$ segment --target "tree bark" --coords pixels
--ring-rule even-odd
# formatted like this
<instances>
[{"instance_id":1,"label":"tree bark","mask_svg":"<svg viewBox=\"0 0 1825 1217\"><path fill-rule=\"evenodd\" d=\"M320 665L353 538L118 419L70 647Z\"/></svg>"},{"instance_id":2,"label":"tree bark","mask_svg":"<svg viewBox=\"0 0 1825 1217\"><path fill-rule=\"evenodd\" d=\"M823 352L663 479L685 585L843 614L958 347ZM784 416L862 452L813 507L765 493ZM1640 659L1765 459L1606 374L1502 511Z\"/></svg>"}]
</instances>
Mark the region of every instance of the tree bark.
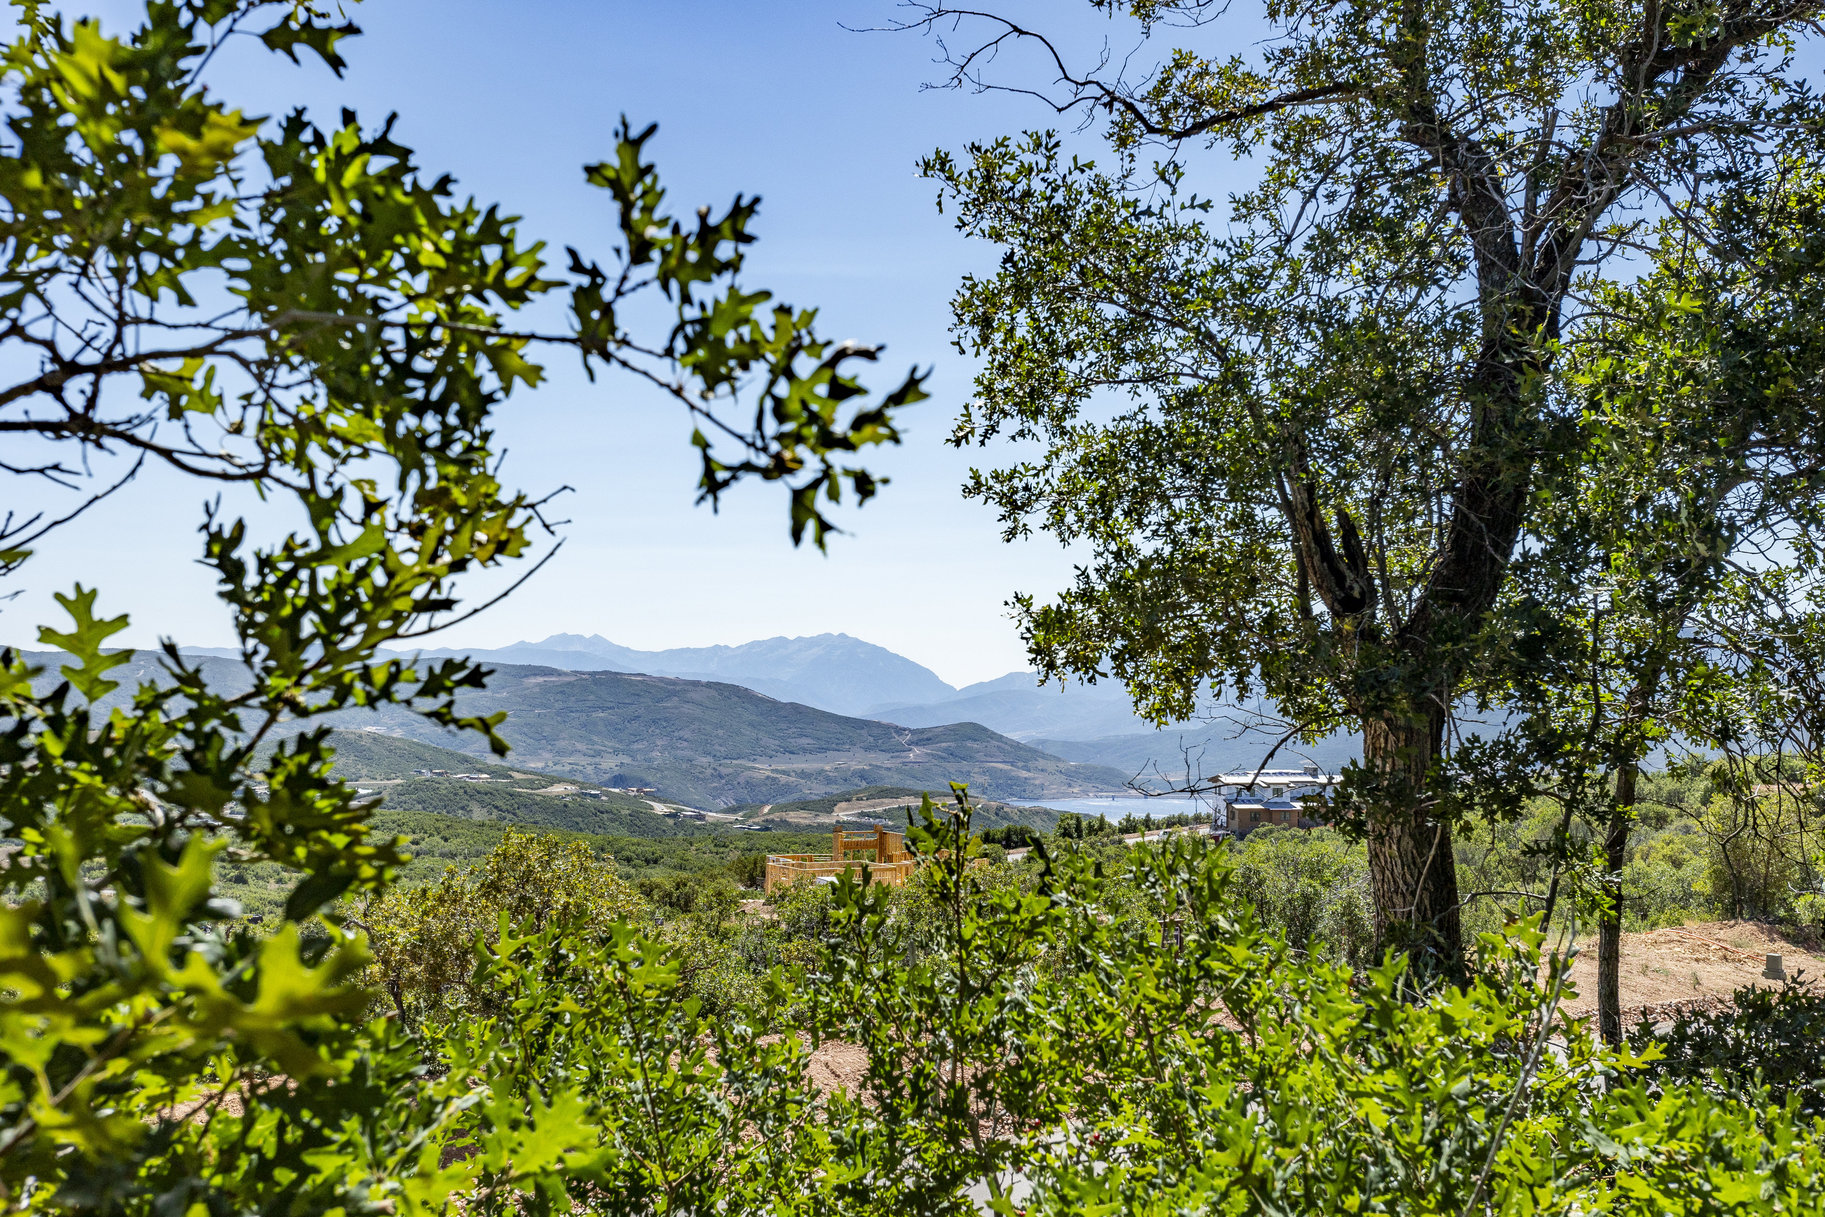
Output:
<instances>
[{"instance_id":1,"label":"tree bark","mask_svg":"<svg viewBox=\"0 0 1825 1217\"><path fill-rule=\"evenodd\" d=\"M1429 815L1425 776L1439 752L1443 729L1442 713L1413 718L1371 717L1364 722L1364 766L1378 777L1379 787L1367 818L1367 844L1377 937L1381 948L1406 951L1419 972L1458 977L1462 967L1460 914L1453 839L1448 824Z\"/></svg>"},{"instance_id":2,"label":"tree bark","mask_svg":"<svg viewBox=\"0 0 1825 1217\"><path fill-rule=\"evenodd\" d=\"M1600 1038L1612 1047L1622 1043L1620 991L1620 941L1623 923L1623 871L1638 792L1638 781L1644 746L1639 734L1654 703L1668 657L1665 649L1656 649L1641 665L1638 678L1628 695L1626 750L1616 769L1616 783L1604 840L1603 887L1607 906L1600 911L1598 929L1598 993ZM1685 600L1668 628L1669 635L1674 633L1690 614L1690 600Z\"/></svg>"},{"instance_id":3,"label":"tree bark","mask_svg":"<svg viewBox=\"0 0 1825 1217\"><path fill-rule=\"evenodd\" d=\"M396 977L388 977L386 984L386 988L395 1006L400 1026L410 1033L412 1029L412 1024L403 1000L402 987Z\"/></svg>"},{"instance_id":4,"label":"tree bark","mask_svg":"<svg viewBox=\"0 0 1825 1217\"><path fill-rule=\"evenodd\" d=\"M1598 939L1598 992L1600 1036L1605 1043L1613 1046L1621 1044L1622 1030L1620 995L1620 941L1623 921L1622 898L1622 874L1637 790L1639 762L1631 758L1618 769L1615 794L1604 842L1604 883L1606 903L1599 916Z\"/></svg>"}]
</instances>

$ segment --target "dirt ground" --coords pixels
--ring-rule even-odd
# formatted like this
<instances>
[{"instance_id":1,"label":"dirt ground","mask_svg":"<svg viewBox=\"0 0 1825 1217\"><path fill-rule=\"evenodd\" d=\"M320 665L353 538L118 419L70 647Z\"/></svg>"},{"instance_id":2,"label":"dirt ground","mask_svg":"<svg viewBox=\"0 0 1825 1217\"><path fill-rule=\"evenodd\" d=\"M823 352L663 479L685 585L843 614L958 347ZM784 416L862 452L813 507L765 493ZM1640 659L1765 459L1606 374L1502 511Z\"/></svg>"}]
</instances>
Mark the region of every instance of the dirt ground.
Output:
<instances>
[{"instance_id":1,"label":"dirt ground","mask_svg":"<svg viewBox=\"0 0 1825 1217\"><path fill-rule=\"evenodd\" d=\"M855 815L904 807L909 805L917 806L916 802L910 801L906 796L863 800L851 800L837 804L832 813L835 818L842 819Z\"/></svg>"},{"instance_id":2,"label":"dirt ground","mask_svg":"<svg viewBox=\"0 0 1825 1217\"><path fill-rule=\"evenodd\" d=\"M860 1045L841 1042L825 1042L812 1051L808 1064L809 1080L825 1095L840 1090L853 1095L859 1092L868 1064L867 1051Z\"/></svg>"},{"instance_id":3,"label":"dirt ground","mask_svg":"<svg viewBox=\"0 0 1825 1217\"><path fill-rule=\"evenodd\" d=\"M1726 920L1622 935L1620 979L1621 1001L1625 1013L1655 1006L1656 1012L1693 1005L1713 1005L1739 988L1752 984L1775 985L1762 976L1766 954L1780 954L1786 974L1802 973L1803 979L1816 985L1825 980L1825 951L1816 939L1789 936L1760 923ZM1597 1008L1595 938L1588 940L1573 966L1571 977L1581 992L1566 1004L1567 1011L1577 1015L1594 1014Z\"/></svg>"}]
</instances>

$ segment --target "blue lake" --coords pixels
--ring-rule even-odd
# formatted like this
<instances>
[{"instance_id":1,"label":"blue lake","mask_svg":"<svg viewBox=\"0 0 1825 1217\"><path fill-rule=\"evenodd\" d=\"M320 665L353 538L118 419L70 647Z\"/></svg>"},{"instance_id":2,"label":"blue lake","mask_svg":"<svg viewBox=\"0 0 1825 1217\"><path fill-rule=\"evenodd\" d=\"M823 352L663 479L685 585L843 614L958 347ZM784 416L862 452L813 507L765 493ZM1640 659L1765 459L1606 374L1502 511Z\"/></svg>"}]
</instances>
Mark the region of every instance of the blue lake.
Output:
<instances>
[{"instance_id":1,"label":"blue lake","mask_svg":"<svg viewBox=\"0 0 1825 1217\"><path fill-rule=\"evenodd\" d=\"M1008 799L1003 801L1015 806L1044 807L1088 817L1103 817L1115 823L1131 813L1139 820L1150 814L1158 817L1195 811L1206 812L1211 811L1211 803L1193 796L1181 795L1166 795L1155 798L1117 797L1063 799Z\"/></svg>"}]
</instances>

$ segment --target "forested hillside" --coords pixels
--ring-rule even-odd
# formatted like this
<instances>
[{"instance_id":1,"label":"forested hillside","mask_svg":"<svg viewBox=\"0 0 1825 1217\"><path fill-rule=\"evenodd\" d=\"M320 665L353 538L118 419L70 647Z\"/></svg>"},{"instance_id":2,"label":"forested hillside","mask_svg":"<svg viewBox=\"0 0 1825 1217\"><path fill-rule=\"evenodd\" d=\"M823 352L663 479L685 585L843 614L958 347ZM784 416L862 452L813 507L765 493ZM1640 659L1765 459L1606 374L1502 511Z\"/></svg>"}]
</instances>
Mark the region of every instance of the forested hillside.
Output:
<instances>
[{"instance_id":1,"label":"forested hillside","mask_svg":"<svg viewBox=\"0 0 1825 1217\"><path fill-rule=\"evenodd\" d=\"M810 829L844 820L865 823L881 822L900 827L915 821L922 795L929 794L940 805L948 800L949 792L890 786L870 786L826 797L761 804L743 804L725 809L745 821L780 829L801 828ZM1060 812L1044 807L1017 806L988 800L977 803L974 823L980 830L1022 825L1049 832L1058 822Z\"/></svg>"},{"instance_id":2,"label":"forested hillside","mask_svg":"<svg viewBox=\"0 0 1825 1217\"><path fill-rule=\"evenodd\" d=\"M332 736L336 771L347 780L398 779L410 777L420 770L445 770L451 773L468 773L503 779L515 778L517 771L493 758L480 758L445 748L373 730L341 730Z\"/></svg>"},{"instance_id":3,"label":"forested hillside","mask_svg":"<svg viewBox=\"0 0 1825 1217\"><path fill-rule=\"evenodd\" d=\"M371 795L378 795L385 813L420 812L448 818L587 833L652 838L686 835L702 823L680 816L681 806L621 792L557 774L534 773L485 762L459 752L370 730L333 732L334 773Z\"/></svg>"},{"instance_id":4,"label":"forested hillside","mask_svg":"<svg viewBox=\"0 0 1825 1217\"><path fill-rule=\"evenodd\" d=\"M1121 791L1131 774L1110 767L1072 763L969 722L917 729L830 713L728 684L619 673L578 673L547 668L503 665L483 690L460 692L455 702L463 714L507 714L501 733L514 749L506 762L519 769L557 772L609 786L653 787L661 797L704 808L815 797L872 785L892 785L943 792L955 780L990 798L1060 798ZM390 706L374 711L346 711L331 720L355 738L376 726L381 734L465 752L469 768L495 759L479 736L446 732L416 714ZM212 686L230 690L246 683L245 671L229 659L208 656L197 661ZM135 679L164 680L156 652L138 652L119 669ZM48 689L66 655L26 651L26 659L46 668L37 684ZM122 691L102 705L125 704Z\"/></svg>"},{"instance_id":5,"label":"forested hillside","mask_svg":"<svg viewBox=\"0 0 1825 1217\"><path fill-rule=\"evenodd\" d=\"M483 691L462 694L458 703L467 714L507 713L501 732L513 746L512 764L567 773L609 785L655 786L663 795L701 807L792 800L881 784L944 791L952 780L969 783L973 791L994 799L1065 797L1122 790L1128 775L1105 767L1076 765L970 723L915 729L843 716L773 699L735 685L616 673L577 673L544 668L502 666ZM377 725L426 742L445 743L481 754L477 740L444 735L415 716L387 709L375 718Z\"/></svg>"}]
</instances>

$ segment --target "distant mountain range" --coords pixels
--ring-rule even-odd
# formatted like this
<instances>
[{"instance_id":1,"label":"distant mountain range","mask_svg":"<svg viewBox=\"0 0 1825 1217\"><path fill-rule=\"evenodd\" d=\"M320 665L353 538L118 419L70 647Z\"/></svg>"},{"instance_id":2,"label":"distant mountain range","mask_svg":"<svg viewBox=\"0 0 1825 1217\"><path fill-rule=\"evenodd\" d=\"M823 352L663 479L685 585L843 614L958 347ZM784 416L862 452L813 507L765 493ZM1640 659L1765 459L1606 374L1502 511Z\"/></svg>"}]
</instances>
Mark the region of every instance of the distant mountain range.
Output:
<instances>
[{"instance_id":1,"label":"distant mountain range","mask_svg":"<svg viewBox=\"0 0 1825 1217\"><path fill-rule=\"evenodd\" d=\"M615 671L738 684L782 701L791 701L845 715L862 714L882 704L934 702L957 695L957 691L924 666L884 648L839 633L797 638L776 637L738 645L642 651L620 646L597 635L555 634L539 642L521 642L497 649L433 651L429 654L465 654L483 662L554 667L578 672Z\"/></svg>"},{"instance_id":2,"label":"distant mountain range","mask_svg":"<svg viewBox=\"0 0 1825 1217\"><path fill-rule=\"evenodd\" d=\"M974 721L1023 741L1041 737L1085 739L1152 731L1149 723L1133 714L1127 691L1119 682L1107 681L1094 685L1040 686L1034 672L1014 672L990 681L971 685L938 699L915 702L877 703L868 710L869 715L908 726L929 726L947 722Z\"/></svg>"},{"instance_id":3,"label":"distant mountain range","mask_svg":"<svg viewBox=\"0 0 1825 1217\"><path fill-rule=\"evenodd\" d=\"M646 651L623 647L597 635L557 634L537 642L519 642L501 648L427 650L426 655L462 654L487 663L548 666L576 672L615 671L738 684L774 698L846 715L881 719L914 728L974 721L1010 737L1096 738L1149 730L1148 724L1132 714L1126 693L1118 683L1041 688L1032 672L1016 672L958 690L918 663L885 648L844 634L765 639L738 645Z\"/></svg>"},{"instance_id":4,"label":"distant mountain range","mask_svg":"<svg viewBox=\"0 0 1825 1217\"><path fill-rule=\"evenodd\" d=\"M1194 774L1228 771L1258 765L1278 736L1262 730L1240 731L1229 723L1188 722L1159 730L1134 714L1126 689L1118 681L1040 686L1035 672L1017 672L957 689L920 664L882 647L842 634L767 639L738 645L639 652L594 635L558 634L539 642L521 642L497 649L456 651L490 663L537 664L578 672L607 670L730 682L783 701L912 728L932 728L970 722L1069 760L1112 767L1130 778L1184 780L1189 752ZM1340 732L1312 748L1277 754L1276 762L1311 761L1334 770L1360 754L1359 742Z\"/></svg>"},{"instance_id":5,"label":"distant mountain range","mask_svg":"<svg viewBox=\"0 0 1825 1217\"><path fill-rule=\"evenodd\" d=\"M798 799L874 784L944 787L949 780L967 780L981 793L1002 798L1060 798L1090 790L1114 791L1133 778L1154 788L1260 764L1277 738L1266 731L1239 732L1229 723L1191 722L1156 730L1135 714L1120 682L1040 686L1034 672L1017 672L957 689L909 658L844 634L765 639L738 645L640 652L595 635L557 634L543 640L481 650L428 650L426 654L466 654L500 669L488 692L474 695L474 707L509 710L515 764L561 769L610 785L649 785L696 806ZM1360 753L1356 739L1341 732L1310 749L1279 751L1275 763L1313 762L1335 770ZM411 715L380 725L432 744L454 743ZM236 651L191 647L191 653L237 660ZM243 680L238 662L224 664L222 679ZM671 682L641 682L633 677L669 677Z\"/></svg>"},{"instance_id":6,"label":"distant mountain range","mask_svg":"<svg viewBox=\"0 0 1825 1217\"><path fill-rule=\"evenodd\" d=\"M726 805L801 800L871 786L892 786L946 793L950 782L967 782L976 794L995 799L1067 798L1120 791L1128 775L1108 767L1071 763L971 722L913 729L877 720L855 718L773 698L734 684L610 672L585 672L502 664L484 690L463 693L459 705L466 714L508 713L502 732L515 748L508 762L516 768L566 773L607 786L653 787L665 798L708 809ZM377 712L351 711L333 717L332 725L345 729L368 728L481 757L487 753L477 737L451 733L409 712L390 706ZM161 670L157 653L141 652L112 674L124 684L100 705L124 705L139 679L156 679ZM237 661L224 657L203 657L204 678L228 693L246 687L247 673ZM40 683L53 683L63 655L27 652L25 658L46 668Z\"/></svg>"},{"instance_id":7,"label":"distant mountain range","mask_svg":"<svg viewBox=\"0 0 1825 1217\"><path fill-rule=\"evenodd\" d=\"M915 729L778 700L734 684L611 672L578 672L502 664L485 689L462 695L464 713L508 713L502 732L513 745L512 764L566 772L611 786L648 786L697 807L785 801L880 784L945 792L950 781L964 781L986 797L1044 799L1120 791L1128 775L1102 766L1074 764L970 722ZM472 737L452 736L415 715L389 708L368 719L372 724L411 738L480 754Z\"/></svg>"}]
</instances>

